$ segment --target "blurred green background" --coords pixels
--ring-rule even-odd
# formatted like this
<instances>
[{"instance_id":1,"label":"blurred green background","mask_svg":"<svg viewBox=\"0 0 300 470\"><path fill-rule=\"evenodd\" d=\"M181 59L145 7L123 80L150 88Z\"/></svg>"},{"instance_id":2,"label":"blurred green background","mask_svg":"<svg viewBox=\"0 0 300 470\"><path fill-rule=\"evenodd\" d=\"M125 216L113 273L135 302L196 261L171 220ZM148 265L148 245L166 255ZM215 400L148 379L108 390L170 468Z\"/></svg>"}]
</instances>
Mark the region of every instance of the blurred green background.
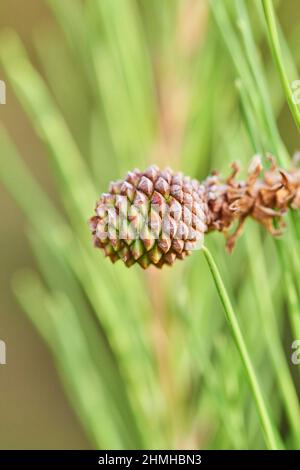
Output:
<instances>
[{"instance_id":1,"label":"blurred green background","mask_svg":"<svg viewBox=\"0 0 300 470\"><path fill-rule=\"evenodd\" d=\"M87 226L97 195L106 190L109 180L118 178L137 165L142 169L149 163L169 165L201 180L214 168L228 175L230 162L240 159L245 169L254 152L274 152L280 163L288 168L291 155L300 147L298 133L292 118L269 50L262 4L257 0L152 0L26 0L2 0L0 7L0 78L7 84L7 104L0 107L1 281L0 339L7 343L7 365L0 367L0 448L265 448L265 444L253 400L202 254L195 252L190 259L160 271L113 266L92 248ZM223 237L219 234L210 235L208 243L216 257L232 299L274 423L284 448L299 448L299 366L291 365L291 341L300 337L299 214L292 215L286 236L277 243L250 221L232 256L225 253ZM286 69L290 81L299 79L299 11L296 1L275 2Z\"/></svg>"},{"instance_id":2,"label":"blurred green background","mask_svg":"<svg viewBox=\"0 0 300 470\"><path fill-rule=\"evenodd\" d=\"M0 185L1 216L5 218L1 224L0 273L1 278L0 287L1 304L0 309L1 320L0 327L0 336L7 344L7 364L0 367L1 398L0 403L0 445L0 449L33 448L91 448L78 422L66 400L48 351L43 342L35 331L12 295L11 280L13 273L18 269L25 266L33 266L33 258L24 234L24 229L26 224L24 216L2 185ZM14 96L11 88L7 83L7 105L0 107L1 123L5 123L21 152L24 159L42 180L44 187L48 189L52 198L56 196L45 152L35 135L28 120ZM45 3L38 0L30 0L25 4L19 0L8 1L4 0L0 6L0 29L13 28L18 32L26 44L31 45L33 30L47 25L54 30L55 22ZM5 80L2 64L0 64L0 79Z\"/></svg>"}]
</instances>

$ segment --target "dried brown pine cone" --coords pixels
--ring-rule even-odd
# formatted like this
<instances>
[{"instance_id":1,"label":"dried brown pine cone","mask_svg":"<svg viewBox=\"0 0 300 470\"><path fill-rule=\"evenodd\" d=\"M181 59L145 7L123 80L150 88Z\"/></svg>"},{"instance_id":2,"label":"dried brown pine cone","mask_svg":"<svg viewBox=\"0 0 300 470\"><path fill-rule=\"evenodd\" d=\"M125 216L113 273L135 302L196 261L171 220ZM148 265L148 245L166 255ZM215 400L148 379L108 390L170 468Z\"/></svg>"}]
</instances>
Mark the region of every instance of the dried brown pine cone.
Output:
<instances>
[{"instance_id":1,"label":"dried brown pine cone","mask_svg":"<svg viewBox=\"0 0 300 470\"><path fill-rule=\"evenodd\" d=\"M162 171L154 165L142 172L136 169L128 173L125 179L111 183L108 193L102 194L96 206L96 215L89 220L95 246L101 248L108 257L114 262L120 259L129 267L136 262L144 269L152 264L160 269L165 264L172 265L176 259L184 259L193 249L201 249L205 233L216 230L225 233L227 240L227 249L231 251L237 238L241 232L245 221L249 216L263 224L273 236L281 235L284 225L282 218L289 207L296 209L300 208L300 170L294 168L289 172L277 168L272 157L270 169L260 178L262 167L260 158L255 156L250 165L246 181L237 181L238 165L233 163L233 173L223 182L215 172L202 183L167 168ZM229 229L237 221L236 230L229 236ZM278 221L276 229L274 226L274 220Z\"/></svg>"},{"instance_id":2,"label":"dried brown pine cone","mask_svg":"<svg viewBox=\"0 0 300 470\"><path fill-rule=\"evenodd\" d=\"M209 218L206 222L208 226L208 231L218 230L224 233L227 239L226 244L228 251L232 251L237 238L242 232L245 221L249 216L260 223L274 236L282 235L285 224L283 217L289 208L300 209L300 170L294 166L289 172L277 167L273 157L269 155L270 167L260 179L263 167L259 156L254 156L248 170L248 178L244 181L237 181L236 177L239 171L239 167L237 163L232 164L233 172L225 182L221 182L217 174L210 177L204 182L207 192L207 201L209 208ZM231 235L228 231L236 220L237 226ZM276 220L276 228L274 223Z\"/></svg>"}]
</instances>

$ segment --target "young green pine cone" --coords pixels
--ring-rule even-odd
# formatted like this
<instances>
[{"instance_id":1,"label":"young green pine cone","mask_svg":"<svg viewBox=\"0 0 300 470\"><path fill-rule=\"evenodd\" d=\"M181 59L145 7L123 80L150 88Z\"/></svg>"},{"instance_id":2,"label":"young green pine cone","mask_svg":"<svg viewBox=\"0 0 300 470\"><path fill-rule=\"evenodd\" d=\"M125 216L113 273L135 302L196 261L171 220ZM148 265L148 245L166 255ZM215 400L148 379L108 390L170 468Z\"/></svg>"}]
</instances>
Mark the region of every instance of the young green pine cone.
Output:
<instances>
[{"instance_id":1,"label":"young green pine cone","mask_svg":"<svg viewBox=\"0 0 300 470\"><path fill-rule=\"evenodd\" d=\"M300 209L300 170L293 168L288 172L277 168L274 159L270 158L272 164L261 179L262 166L259 156L252 159L246 181L237 181L236 176L239 169L237 164L232 165L234 172L223 182L216 173L210 176L202 183L167 168L162 171L154 165L142 172L136 169L128 173L125 179L111 183L108 193L102 194L96 206L96 215L89 220L95 246L101 248L113 263L120 259L129 267L137 262L144 269L151 265L161 268L165 264L172 265L176 259L184 259L193 250L202 248L205 233L216 230L224 233L227 239L227 250L232 251L237 237L241 234L245 220L250 217L264 225L273 236L281 235L284 227L283 216L289 207ZM229 229L236 221L236 227L233 233L229 235ZM277 221L276 229L273 221Z\"/></svg>"},{"instance_id":2,"label":"young green pine cone","mask_svg":"<svg viewBox=\"0 0 300 470\"><path fill-rule=\"evenodd\" d=\"M204 235L207 229L206 223L208 210L205 197L205 187L197 181L168 169L162 171L154 165L141 172L136 169L128 173L125 179L111 183L108 193L102 194L96 206L96 215L90 219L90 226L93 234L95 246L100 247L109 258L114 262L121 258L128 267L137 262L144 269L152 264L160 269L164 264L172 265L176 258L183 259L194 249L202 247Z\"/></svg>"}]
</instances>

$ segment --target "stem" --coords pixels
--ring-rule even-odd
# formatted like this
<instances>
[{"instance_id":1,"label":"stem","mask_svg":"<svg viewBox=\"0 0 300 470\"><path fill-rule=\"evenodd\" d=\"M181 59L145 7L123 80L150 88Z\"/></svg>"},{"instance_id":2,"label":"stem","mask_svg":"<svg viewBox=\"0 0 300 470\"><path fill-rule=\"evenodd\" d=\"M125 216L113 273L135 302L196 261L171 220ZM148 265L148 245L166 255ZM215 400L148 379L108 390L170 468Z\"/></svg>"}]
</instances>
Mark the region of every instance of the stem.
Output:
<instances>
[{"instance_id":1,"label":"stem","mask_svg":"<svg viewBox=\"0 0 300 470\"><path fill-rule=\"evenodd\" d=\"M295 123L300 133L300 112L296 104L293 99L293 95L283 62L282 53L279 39L277 31L276 20L274 9L273 5L271 0L262 0L262 3L266 22L268 31L270 47L272 52L273 58L277 68L290 110L295 122Z\"/></svg>"},{"instance_id":2,"label":"stem","mask_svg":"<svg viewBox=\"0 0 300 470\"><path fill-rule=\"evenodd\" d=\"M245 342L236 317L230 300L223 282L220 273L211 253L210 252L207 247L203 247L203 251L210 270L224 310L227 321L231 329L233 337L245 369L246 374L250 385L264 433L265 440L266 444L269 449L278 450L277 441L271 420L269 416L263 396L250 358Z\"/></svg>"}]
</instances>

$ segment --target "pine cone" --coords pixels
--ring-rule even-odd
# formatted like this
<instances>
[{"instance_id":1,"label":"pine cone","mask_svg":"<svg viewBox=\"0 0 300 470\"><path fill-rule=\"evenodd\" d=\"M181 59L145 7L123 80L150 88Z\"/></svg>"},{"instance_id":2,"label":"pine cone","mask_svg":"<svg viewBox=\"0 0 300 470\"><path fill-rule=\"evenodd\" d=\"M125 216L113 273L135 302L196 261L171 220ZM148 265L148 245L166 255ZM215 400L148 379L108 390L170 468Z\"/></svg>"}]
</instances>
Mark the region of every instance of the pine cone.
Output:
<instances>
[{"instance_id":1,"label":"pine cone","mask_svg":"<svg viewBox=\"0 0 300 470\"><path fill-rule=\"evenodd\" d=\"M163 171L154 165L142 172L137 169L127 173L126 179L110 183L109 192L102 194L96 205L96 215L90 219L90 227L92 231L95 246L101 248L113 263L120 259L129 267L136 262L145 269L151 264L159 268L165 264L172 265L176 259L184 259L192 250L201 248L207 227L205 223L208 209L205 199L205 187L197 181L167 168Z\"/></svg>"},{"instance_id":2,"label":"pine cone","mask_svg":"<svg viewBox=\"0 0 300 470\"><path fill-rule=\"evenodd\" d=\"M128 268L136 262L145 269L151 264L159 268L165 264L172 265L176 259L184 259L193 250L202 248L205 233L217 230L224 233L227 239L227 250L232 251L237 238L241 234L246 219L250 217L261 224L274 236L282 235L284 225L283 217L289 208L300 209L300 170L294 167L288 172L277 167L273 158L269 158L271 162L270 168L261 179L262 166L260 157L256 156L252 159L245 182L235 180L240 167L236 163L232 165L234 172L223 182L216 173L210 176L202 183L167 168L162 172L157 166L151 166L143 172L136 169L128 173L125 179L111 183L108 193L102 194L96 206L96 215L89 220L95 246L101 248L114 263L121 258ZM237 226L233 233L229 235L229 230L236 221ZM277 222L276 228L273 221Z\"/></svg>"},{"instance_id":3,"label":"pine cone","mask_svg":"<svg viewBox=\"0 0 300 470\"><path fill-rule=\"evenodd\" d=\"M270 234L276 237L281 236L285 227L284 216L289 208L300 209L300 170L294 166L288 171L278 168L273 157L269 155L270 167L260 178L263 169L260 156L254 156L248 170L248 178L244 181L237 181L236 177L239 171L239 167L237 163L232 164L233 172L223 183L217 174L210 177L204 182L209 216L206 222L209 232L215 230L223 232L227 239L226 248L231 252L238 237L242 232L245 221L250 217L264 226ZM229 229L237 220L237 227L233 233L229 235Z\"/></svg>"}]
</instances>

